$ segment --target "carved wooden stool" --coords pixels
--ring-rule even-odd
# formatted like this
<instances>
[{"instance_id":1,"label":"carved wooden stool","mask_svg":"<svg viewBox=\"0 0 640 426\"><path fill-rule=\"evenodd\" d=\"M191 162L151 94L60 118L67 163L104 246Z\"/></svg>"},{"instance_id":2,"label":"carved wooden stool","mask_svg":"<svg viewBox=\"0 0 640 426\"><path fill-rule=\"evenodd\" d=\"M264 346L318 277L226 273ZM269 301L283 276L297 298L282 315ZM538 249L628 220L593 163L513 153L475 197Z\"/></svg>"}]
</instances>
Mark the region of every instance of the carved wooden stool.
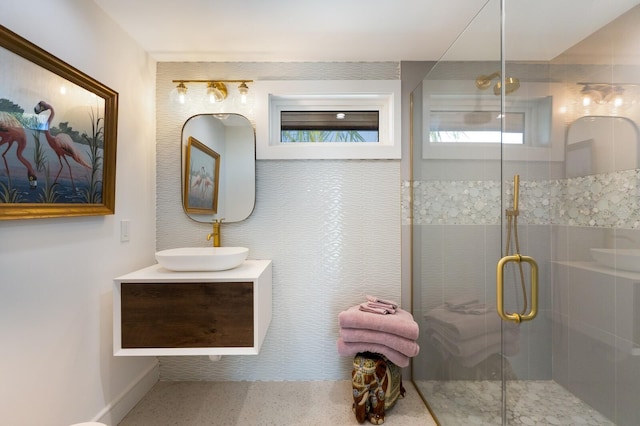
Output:
<instances>
[{"instance_id":1,"label":"carved wooden stool","mask_svg":"<svg viewBox=\"0 0 640 426\"><path fill-rule=\"evenodd\" d=\"M356 354L353 361L352 382L354 404L353 408L357 421L362 424L367 418L370 423L378 425L383 424L385 420L385 411L391 408L400 397L404 397L406 391L403 386L401 368L394 364L381 354L365 352Z\"/></svg>"}]
</instances>

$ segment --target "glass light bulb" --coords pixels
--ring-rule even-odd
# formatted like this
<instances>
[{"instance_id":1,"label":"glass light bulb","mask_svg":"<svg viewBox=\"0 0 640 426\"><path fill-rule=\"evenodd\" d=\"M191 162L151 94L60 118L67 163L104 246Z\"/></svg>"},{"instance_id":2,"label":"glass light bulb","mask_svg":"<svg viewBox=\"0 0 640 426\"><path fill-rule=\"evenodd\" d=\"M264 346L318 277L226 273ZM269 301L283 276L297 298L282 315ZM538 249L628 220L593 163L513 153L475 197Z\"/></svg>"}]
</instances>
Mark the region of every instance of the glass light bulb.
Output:
<instances>
[{"instance_id":1,"label":"glass light bulb","mask_svg":"<svg viewBox=\"0 0 640 426\"><path fill-rule=\"evenodd\" d=\"M245 82L243 82L238 86L238 90L240 95L240 101L243 105L247 103L248 87Z\"/></svg>"},{"instance_id":2,"label":"glass light bulb","mask_svg":"<svg viewBox=\"0 0 640 426\"><path fill-rule=\"evenodd\" d=\"M187 91L187 87L183 84L185 83L180 82L176 88L177 98L179 103L181 104L185 104L186 100Z\"/></svg>"},{"instance_id":3,"label":"glass light bulb","mask_svg":"<svg viewBox=\"0 0 640 426\"><path fill-rule=\"evenodd\" d=\"M616 96L614 99L613 104L615 108L620 107L623 105L624 101L622 97L623 96Z\"/></svg>"},{"instance_id":4,"label":"glass light bulb","mask_svg":"<svg viewBox=\"0 0 640 426\"><path fill-rule=\"evenodd\" d=\"M221 102L225 99L227 95L226 88L224 83L218 82L209 82L207 88L207 94L209 98L209 102L213 104L214 103Z\"/></svg>"}]
</instances>

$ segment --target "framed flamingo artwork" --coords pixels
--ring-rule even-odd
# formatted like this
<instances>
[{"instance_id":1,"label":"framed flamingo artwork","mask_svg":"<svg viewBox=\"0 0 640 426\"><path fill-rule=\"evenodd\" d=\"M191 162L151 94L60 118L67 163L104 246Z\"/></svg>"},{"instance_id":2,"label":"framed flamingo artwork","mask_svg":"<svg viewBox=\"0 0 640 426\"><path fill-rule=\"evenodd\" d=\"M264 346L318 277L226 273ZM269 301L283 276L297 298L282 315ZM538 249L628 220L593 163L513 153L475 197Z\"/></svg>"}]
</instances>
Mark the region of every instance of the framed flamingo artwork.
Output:
<instances>
[{"instance_id":1,"label":"framed flamingo artwork","mask_svg":"<svg viewBox=\"0 0 640 426\"><path fill-rule=\"evenodd\" d=\"M118 93L0 25L0 157L0 220L113 214L115 207L115 188Z\"/></svg>"},{"instance_id":2,"label":"framed flamingo artwork","mask_svg":"<svg viewBox=\"0 0 640 426\"><path fill-rule=\"evenodd\" d=\"M185 162L185 172L183 198L184 208L186 212L190 213L213 214L217 213L219 179L220 161L220 155L193 137L189 137L186 149Z\"/></svg>"}]
</instances>

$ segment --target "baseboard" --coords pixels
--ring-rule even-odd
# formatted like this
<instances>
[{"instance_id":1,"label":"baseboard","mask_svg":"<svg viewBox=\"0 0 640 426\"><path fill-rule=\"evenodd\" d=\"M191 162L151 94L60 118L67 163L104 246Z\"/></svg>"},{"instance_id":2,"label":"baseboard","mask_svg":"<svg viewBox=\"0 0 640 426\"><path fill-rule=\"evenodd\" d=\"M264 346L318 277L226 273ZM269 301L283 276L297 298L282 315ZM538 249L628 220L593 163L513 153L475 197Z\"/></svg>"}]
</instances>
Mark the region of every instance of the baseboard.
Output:
<instances>
[{"instance_id":1,"label":"baseboard","mask_svg":"<svg viewBox=\"0 0 640 426\"><path fill-rule=\"evenodd\" d=\"M114 426L120 423L131 409L141 400L158 381L159 377L159 364L156 362L140 375L120 394L115 398L102 410L96 415L92 421L103 423L109 426Z\"/></svg>"}]
</instances>

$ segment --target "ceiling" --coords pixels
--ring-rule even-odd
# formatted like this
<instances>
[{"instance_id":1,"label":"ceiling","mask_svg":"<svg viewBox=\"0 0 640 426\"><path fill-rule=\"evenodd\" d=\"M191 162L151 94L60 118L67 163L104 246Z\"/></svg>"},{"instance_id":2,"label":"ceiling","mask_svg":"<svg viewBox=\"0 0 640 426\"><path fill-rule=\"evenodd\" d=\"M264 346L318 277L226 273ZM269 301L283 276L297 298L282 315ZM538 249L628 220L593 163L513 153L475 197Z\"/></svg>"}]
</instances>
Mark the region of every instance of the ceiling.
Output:
<instances>
[{"instance_id":1,"label":"ceiling","mask_svg":"<svg viewBox=\"0 0 640 426\"><path fill-rule=\"evenodd\" d=\"M499 40L499 0L325 0L312 2L303 0L179 0L92 0L158 61L224 61L235 62L290 61L398 61L437 60L447 51L457 58L486 58L499 51L497 43L479 41L486 40ZM549 60L640 2L635 0L507 0L506 21L510 52L518 52L523 58L512 59ZM449 49L457 38L456 49Z\"/></svg>"}]
</instances>

